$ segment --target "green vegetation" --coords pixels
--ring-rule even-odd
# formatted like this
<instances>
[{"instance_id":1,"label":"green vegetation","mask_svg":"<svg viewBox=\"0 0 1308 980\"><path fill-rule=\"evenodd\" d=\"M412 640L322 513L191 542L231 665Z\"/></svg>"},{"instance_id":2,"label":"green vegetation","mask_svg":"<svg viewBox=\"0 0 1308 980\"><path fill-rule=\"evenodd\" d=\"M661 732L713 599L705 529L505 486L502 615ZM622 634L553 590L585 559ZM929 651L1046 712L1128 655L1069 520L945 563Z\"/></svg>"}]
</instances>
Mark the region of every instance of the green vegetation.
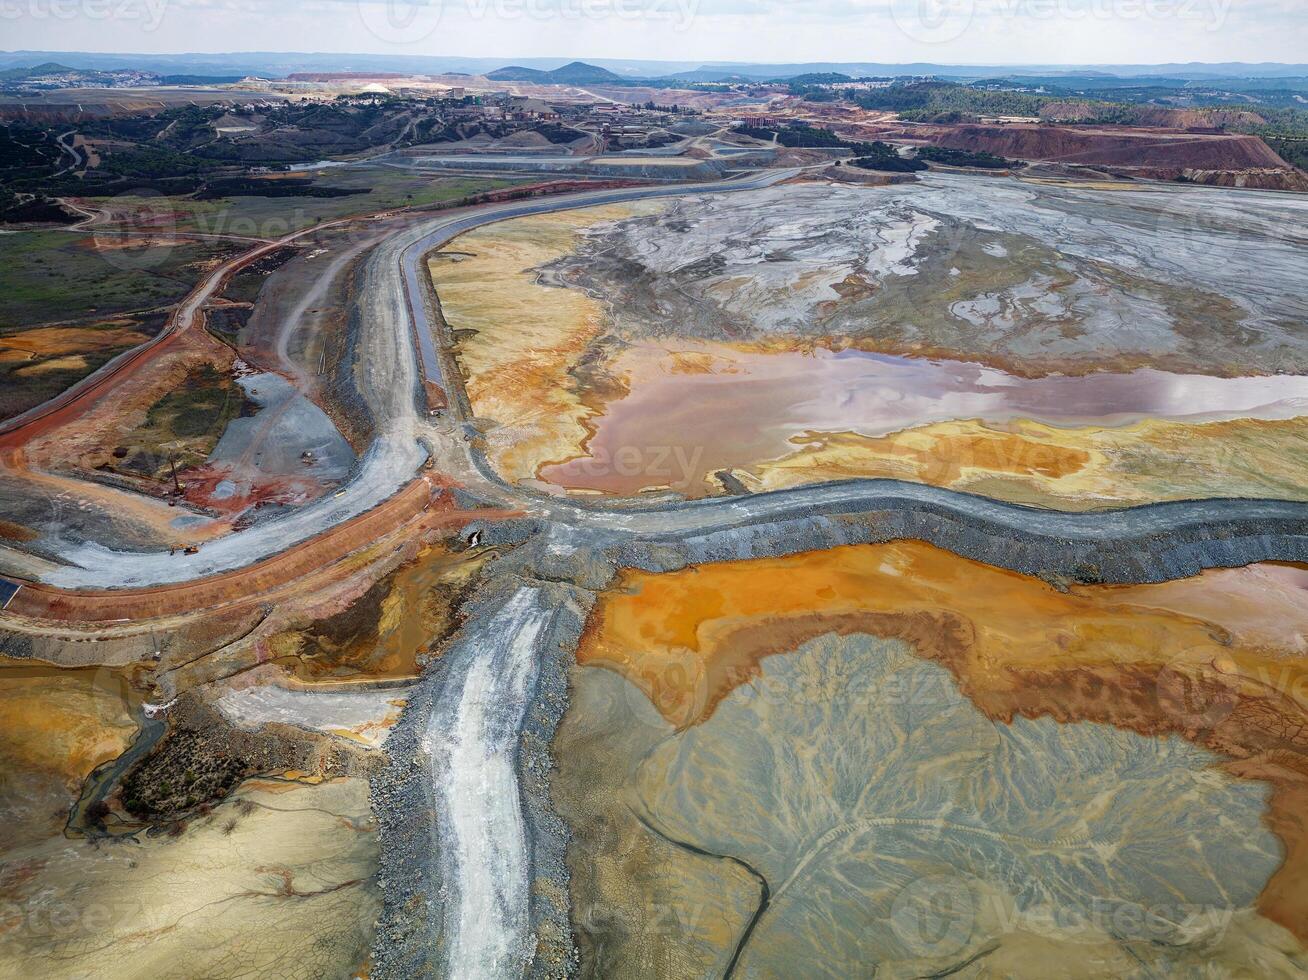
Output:
<instances>
[{"instance_id":1,"label":"green vegetation","mask_svg":"<svg viewBox=\"0 0 1308 980\"><path fill-rule=\"evenodd\" d=\"M1268 123L1264 126L1243 127L1243 131L1259 136L1279 155L1291 165L1308 170L1308 110L1297 108L1281 108L1267 109L1259 108L1258 112Z\"/></svg>"},{"instance_id":2,"label":"green vegetation","mask_svg":"<svg viewBox=\"0 0 1308 980\"><path fill-rule=\"evenodd\" d=\"M168 733L154 749L123 778L121 794L123 808L134 818L149 821L175 820L188 815L202 805L215 803L227 796L246 778L258 770L258 763L238 752L236 746L194 729L182 728ZM187 766L193 777L189 782L177 778L176 773Z\"/></svg>"},{"instance_id":3,"label":"green vegetation","mask_svg":"<svg viewBox=\"0 0 1308 980\"><path fill-rule=\"evenodd\" d=\"M188 293L200 276L196 264L239 250L239 242L192 242L146 247L123 248L115 235L90 236L72 232L52 230L18 232L0 235L0 268L4 268L5 287L0 293L0 334L39 324L84 319L88 316L153 309L174 304Z\"/></svg>"},{"instance_id":4,"label":"green vegetation","mask_svg":"<svg viewBox=\"0 0 1308 980\"><path fill-rule=\"evenodd\" d=\"M0 187L0 224L48 223L59 224L71 224L81 219L63 208L58 202L40 194L26 194L18 196Z\"/></svg>"},{"instance_id":5,"label":"green vegetation","mask_svg":"<svg viewBox=\"0 0 1308 980\"><path fill-rule=\"evenodd\" d=\"M850 161L850 165L864 169L893 172L913 172L927 170L927 164L917 159L901 157L895 147L883 142L877 141L865 145L867 153Z\"/></svg>"},{"instance_id":6,"label":"green vegetation","mask_svg":"<svg viewBox=\"0 0 1308 980\"><path fill-rule=\"evenodd\" d=\"M213 170L218 164L193 155L181 153L170 149L142 146L116 150L105 155L100 169L103 173L120 177L149 179L157 177L196 176Z\"/></svg>"},{"instance_id":7,"label":"green vegetation","mask_svg":"<svg viewBox=\"0 0 1308 980\"><path fill-rule=\"evenodd\" d=\"M989 169L1014 169L1024 167L1025 163L1008 159L997 155L982 151L970 151L934 146L919 147L916 155L918 159L942 164L950 166Z\"/></svg>"},{"instance_id":8,"label":"green vegetation","mask_svg":"<svg viewBox=\"0 0 1308 980\"><path fill-rule=\"evenodd\" d=\"M23 331L7 330L0 333L0 418L9 418L31 409L64 391L120 354L138 345L159 331L165 319L161 314L138 320L120 318L80 325L74 332L57 330L38 340Z\"/></svg>"},{"instance_id":9,"label":"green vegetation","mask_svg":"<svg viewBox=\"0 0 1308 980\"><path fill-rule=\"evenodd\" d=\"M926 82L897 83L885 88L850 93L851 100L862 108L898 112L904 119L918 121L955 122L973 119L980 115L1036 116L1047 103L1054 100L1049 97L1009 91L989 91L947 82L925 81Z\"/></svg>"},{"instance_id":10,"label":"green vegetation","mask_svg":"<svg viewBox=\"0 0 1308 980\"><path fill-rule=\"evenodd\" d=\"M368 194L371 188L348 188L317 184L311 178L282 178L274 179L254 177L226 177L207 181L195 195L195 200L209 200L233 196L251 196L280 198L289 197L311 197L322 198L345 197Z\"/></svg>"},{"instance_id":11,"label":"green vegetation","mask_svg":"<svg viewBox=\"0 0 1308 980\"><path fill-rule=\"evenodd\" d=\"M345 194L289 198L264 195L232 195L209 199L176 196L166 201L178 231L241 236L255 238L277 238L333 219L403 207L421 207L449 202L493 190L514 186L523 181L511 179L421 175L381 166L310 172L314 186L328 186ZM160 199L122 197L115 200L115 207L130 208L135 205L145 212L157 211L161 205ZM126 227L140 227L129 220Z\"/></svg>"},{"instance_id":12,"label":"green vegetation","mask_svg":"<svg viewBox=\"0 0 1308 980\"><path fill-rule=\"evenodd\" d=\"M1302 169L1308 169L1308 137L1282 137L1270 136L1263 136L1264 141L1283 159L1292 165Z\"/></svg>"},{"instance_id":13,"label":"green vegetation","mask_svg":"<svg viewBox=\"0 0 1308 980\"><path fill-rule=\"evenodd\" d=\"M941 81L897 82L885 88L865 92L849 90L843 93L846 99L866 109L894 111L907 121L950 123L975 121L982 116L1018 116L1037 117L1052 104L1071 101L1090 110L1088 114L1077 116L1075 123L1086 124L1141 125L1148 120L1150 108L1240 109L1266 119L1266 124L1234 122L1225 128L1237 132L1282 139L1308 138L1308 110L1292 105L1277 105L1281 94L1289 101L1297 99L1295 92L1269 93L1273 104L1245 98L1217 89L1208 92L1195 89L1124 85L1089 89L1060 88L1041 80L1024 79L987 82L970 85ZM1044 92L1032 91L1038 81Z\"/></svg>"},{"instance_id":14,"label":"green vegetation","mask_svg":"<svg viewBox=\"0 0 1308 980\"><path fill-rule=\"evenodd\" d=\"M294 245L289 245L277 249L246 265L229 279L222 293L223 298L231 302L244 303L254 303L269 277L284 265L300 254L300 248ZM220 308L207 311L207 318L211 326L216 319L221 319L215 315L224 311Z\"/></svg>"},{"instance_id":15,"label":"green vegetation","mask_svg":"<svg viewBox=\"0 0 1308 980\"><path fill-rule=\"evenodd\" d=\"M163 480L170 478L172 460L179 471L203 464L232 420L240 416L253 414L257 408L231 376L219 371L209 364L204 364L190 372L179 386L150 407L143 424L125 437L125 445L113 455L123 461L115 468L150 479Z\"/></svg>"},{"instance_id":16,"label":"green vegetation","mask_svg":"<svg viewBox=\"0 0 1308 980\"><path fill-rule=\"evenodd\" d=\"M850 145L830 130L818 128L803 124L798 124L774 129L768 129L746 126L739 127L736 132L752 138L770 141L774 139L781 145L790 148L835 147L844 147Z\"/></svg>"},{"instance_id":17,"label":"green vegetation","mask_svg":"<svg viewBox=\"0 0 1308 980\"><path fill-rule=\"evenodd\" d=\"M29 178L49 173L59 159L62 153L52 134L43 128L15 122L0 125L0 179L7 181L24 177Z\"/></svg>"},{"instance_id":18,"label":"green vegetation","mask_svg":"<svg viewBox=\"0 0 1308 980\"><path fill-rule=\"evenodd\" d=\"M846 140L830 130L801 123L771 129L748 126L737 127L733 132L756 139L768 141L775 139L777 143L788 148L845 148L864 154L872 144Z\"/></svg>"},{"instance_id":19,"label":"green vegetation","mask_svg":"<svg viewBox=\"0 0 1308 980\"><path fill-rule=\"evenodd\" d=\"M195 439L216 433L214 442L230 419L236 417L244 400L243 393L231 378L219 372L208 363L191 372L180 386L151 407L148 412L145 424L146 429L166 430L170 435L187 439Z\"/></svg>"}]
</instances>

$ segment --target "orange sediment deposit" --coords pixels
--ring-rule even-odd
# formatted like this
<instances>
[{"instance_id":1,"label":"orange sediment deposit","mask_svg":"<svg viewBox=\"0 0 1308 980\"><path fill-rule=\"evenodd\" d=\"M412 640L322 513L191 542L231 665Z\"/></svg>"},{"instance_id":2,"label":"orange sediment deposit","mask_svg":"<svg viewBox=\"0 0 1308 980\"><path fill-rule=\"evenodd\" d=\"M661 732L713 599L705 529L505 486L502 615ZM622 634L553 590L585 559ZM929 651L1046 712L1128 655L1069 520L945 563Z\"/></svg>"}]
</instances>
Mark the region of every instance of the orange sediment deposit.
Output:
<instances>
[{"instance_id":1,"label":"orange sediment deposit","mask_svg":"<svg viewBox=\"0 0 1308 980\"><path fill-rule=\"evenodd\" d=\"M1266 821L1286 846L1286 859L1259 899L1259 911L1308 941L1308 737L1308 665L1302 658L1308 624L1308 568L1271 564L1216 572L1159 586L1081 587L1062 593L1042 581L962 559L917 541L844 548L777 559L707 565L662 575L627 571L595 609L578 652L578 663L616 670L642 690L670 723L683 727L703 722L732 690L744 684L766 684L765 657L786 654L818 635L863 633L900 639L953 673L962 692L993 720L1007 724L1017 715L1109 724L1150 736L1179 734L1224 757L1225 772L1272 785Z\"/></svg>"},{"instance_id":2,"label":"orange sediment deposit","mask_svg":"<svg viewBox=\"0 0 1308 980\"><path fill-rule=\"evenodd\" d=\"M1303 418L1283 420L1242 419L1201 423L1146 420L1123 426L1058 427L1026 420L995 426L974 420L936 423L873 438L849 432L813 432L792 438L793 453L739 470L736 475L754 489L779 489L811 482L860 477L894 478L978 493L1010 501L1071 510L1209 496L1303 499L1304 491L1297 461L1308 448L1308 425Z\"/></svg>"},{"instance_id":3,"label":"orange sediment deposit","mask_svg":"<svg viewBox=\"0 0 1308 980\"><path fill-rule=\"evenodd\" d=\"M627 345L602 368L609 384L581 393L591 412L580 422L586 438L571 453L548 460L537 468L540 479L571 489L626 494L664 485L696 497L712 490L710 475L725 469L755 491L853 477L890 477L977 492L1002 499L1064 509L1209 496L1304 497L1294 460L1308 448L1308 426L1303 418L1241 418L1226 422L1165 416L1193 411L1185 405L1144 400L1132 409L1122 408L1112 393L1146 383L1149 377L1093 376L1021 380L973 365L829 350L805 344L792 351L774 345L660 341ZM1260 379L1217 380L1198 376L1171 380L1225 391L1231 405L1243 405ZM689 467L640 466L638 458L664 459L677 452ZM620 451L630 458L626 467L614 465Z\"/></svg>"},{"instance_id":4,"label":"orange sediment deposit","mask_svg":"<svg viewBox=\"0 0 1308 980\"><path fill-rule=\"evenodd\" d=\"M599 302L576 290L537 287L532 270L574 251L584 230L591 226L659 209L657 201L626 205L615 205L507 221L464 235L431 261L430 270L447 320L454 331L476 331L461 338L457 358L467 378L467 391L476 416L496 423L488 435L488 453L501 474L511 480L532 478L541 459L566 457L586 438L585 421L591 414L570 374L602 330L603 310Z\"/></svg>"},{"instance_id":5,"label":"orange sediment deposit","mask_svg":"<svg viewBox=\"0 0 1308 980\"><path fill-rule=\"evenodd\" d=\"M126 520L147 529L163 546L199 544L229 531L230 522L222 519L194 523L182 530L173 524L179 513L162 499L75 476L115 464L112 452L130 434L146 424L152 406L169 393L178 389L197 366L209 365L224 376L231 374L233 359L231 351L202 332L169 337L114 376L112 385L102 386L41 418L0 436L0 468L33 485L51 497L71 502L75 506L101 509L117 520Z\"/></svg>"},{"instance_id":6,"label":"orange sediment deposit","mask_svg":"<svg viewBox=\"0 0 1308 980\"><path fill-rule=\"evenodd\" d=\"M288 664L295 678L309 688L346 678L410 678L421 672L417 660L453 627L455 605L478 576L487 557L454 553L440 543L420 547L413 559L360 592L353 590L343 597L332 597L304 610L294 626L268 638L266 645L270 658Z\"/></svg>"},{"instance_id":7,"label":"orange sediment deposit","mask_svg":"<svg viewBox=\"0 0 1308 980\"><path fill-rule=\"evenodd\" d=\"M85 357L81 355L65 355L20 368L13 372L16 377L31 377L50 372L69 371L86 371L90 366Z\"/></svg>"},{"instance_id":8,"label":"orange sediment deposit","mask_svg":"<svg viewBox=\"0 0 1308 980\"><path fill-rule=\"evenodd\" d=\"M152 354L116 375L112 386L85 400L78 399L78 411L56 413L54 417L21 429L9 435L25 435L28 458L38 465L76 460L86 469L121 441L121 437L144 423L151 407L167 394L178 389L195 369L207 365L226 376L233 370L234 354L207 334L192 332L167 338L153 349Z\"/></svg>"},{"instance_id":9,"label":"orange sediment deposit","mask_svg":"<svg viewBox=\"0 0 1308 980\"><path fill-rule=\"evenodd\" d=\"M117 234L111 235L104 234L94 235L80 242L81 247L88 251L105 252L152 248L172 248L187 244L185 239L164 235L129 236ZM173 217L183 217L179 212L175 212Z\"/></svg>"},{"instance_id":10,"label":"orange sediment deposit","mask_svg":"<svg viewBox=\"0 0 1308 980\"><path fill-rule=\"evenodd\" d=\"M122 754L137 730L132 712L137 699L122 673L102 668L64 669L0 656L0 806L9 817L0 829L0 845L11 845L52 832L61 826L83 780L99 765Z\"/></svg>"},{"instance_id":11,"label":"orange sediment deposit","mask_svg":"<svg viewBox=\"0 0 1308 980\"><path fill-rule=\"evenodd\" d=\"M411 538L422 529L457 528L476 520L490 520L517 515L491 510L463 511L456 507L448 493L432 498L439 488L425 478L415 481L378 507L276 556L241 569L194 581L143 589L70 591L29 583L14 597L7 612L31 619L70 622L114 622L129 618L134 621L180 615L220 607L248 605L266 601L270 593L315 575L356 552L372 548L380 542Z\"/></svg>"},{"instance_id":12,"label":"orange sediment deposit","mask_svg":"<svg viewBox=\"0 0 1308 980\"><path fill-rule=\"evenodd\" d=\"M70 327L52 326L36 328L0 337L0 363L40 357L53 357L109 348L120 348L134 346L149 340L149 335L127 327L133 321L123 321L123 326L95 329L84 327Z\"/></svg>"},{"instance_id":13,"label":"orange sediment deposit","mask_svg":"<svg viewBox=\"0 0 1308 980\"><path fill-rule=\"evenodd\" d=\"M64 669L0 656L0 732L4 733L4 758L7 765L31 768L51 768L75 783L103 762L120 754L135 731L125 678L117 672L99 668Z\"/></svg>"},{"instance_id":14,"label":"orange sediment deposit","mask_svg":"<svg viewBox=\"0 0 1308 980\"><path fill-rule=\"evenodd\" d=\"M39 537L38 533L30 528L7 520L0 520L0 537L11 541L24 542L32 541Z\"/></svg>"}]
</instances>

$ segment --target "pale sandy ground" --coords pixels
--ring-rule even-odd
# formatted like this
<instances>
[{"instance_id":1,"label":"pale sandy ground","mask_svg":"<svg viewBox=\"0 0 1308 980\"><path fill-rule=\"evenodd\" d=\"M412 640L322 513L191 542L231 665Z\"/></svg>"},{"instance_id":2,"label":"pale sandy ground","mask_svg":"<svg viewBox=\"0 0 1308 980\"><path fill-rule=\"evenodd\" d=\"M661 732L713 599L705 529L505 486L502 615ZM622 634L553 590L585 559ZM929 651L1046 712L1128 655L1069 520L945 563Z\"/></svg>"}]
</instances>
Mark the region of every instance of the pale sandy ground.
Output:
<instances>
[{"instance_id":1,"label":"pale sandy ground","mask_svg":"<svg viewBox=\"0 0 1308 980\"><path fill-rule=\"evenodd\" d=\"M0 976L111 978L281 977L310 979L353 976L366 959L380 899L374 881L377 846L364 780L346 779L315 786L258 780L248 783L210 817L197 820L177 839L165 836L93 845L60 837L6 853L1 877L4 915L0 923Z\"/></svg>"},{"instance_id":2,"label":"pale sandy ground","mask_svg":"<svg viewBox=\"0 0 1308 980\"><path fill-rule=\"evenodd\" d=\"M1308 429L1300 418L1217 422L1145 420L1125 425L1047 425L1024 420L998 424L962 417L873 437L833 427L792 437L792 450L725 465L750 490L767 490L852 477L891 477L973 492L1004 500L1070 510L1213 496L1303 499L1306 494L1296 461L1308 450ZM528 218L484 228L454 242L449 250L475 253L470 257L437 259L432 270L451 326L479 331L463 340L460 355L476 415L488 421L491 462L510 480L552 479L548 465L585 457L582 447L606 400L622 397L620 385L647 381L624 374L609 351L599 361L615 372L619 388L587 393L570 372L580 363L587 344L609 328L623 332L623 311L607 311L599 297L543 284L536 269L591 242L622 239L609 231L637 213L615 207ZM650 241L639 258L653 269L677 270L686 262L714 255L706 240L710 227ZM834 296L827 284L851 272L845 265L824 272L815 280L809 267L799 281L785 283L789 314L809 301L812 289ZM693 487L679 486L677 473L598 488L628 493L645 487L670 486L693 495L716 492L716 483L697 472ZM901 238L882 244L880 276L906 261L916 226L906 222ZM1265 271L1243 287L1264 321L1288 301L1267 292ZM1138 254L1178 277L1179 262L1148 229ZM684 445L674 430L661 442L699 459L711 475L712 445ZM712 345L730 358L785 345L775 338L765 343ZM749 265L749 274L726 283L746 299L765 266ZM1226 214L1212 227L1181 223L1182 229L1202 238L1225 228ZM827 239L797 244L802 257L821 250ZM780 240L800 227L777 229L775 217L763 221ZM1233 293L1241 290L1228 270L1217 278ZM949 202L967 212L953 183L947 185ZM748 200L723 205L750 215ZM1133 198L1124 222L1145 206ZM686 245L681 251L664 247L673 236ZM730 247L761 249L745 238ZM1198 260L1184 241L1182 258ZM748 419L723 419L730 430ZM674 318L664 324L671 332L680 329ZM812 337L793 340L800 346L813 344ZM780 191L754 196L771 201ZM983 254L977 261L1001 261ZM706 370L730 370L716 363Z\"/></svg>"},{"instance_id":3,"label":"pale sandy ground","mask_svg":"<svg viewBox=\"0 0 1308 980\"><path fill-rule=\"evenodd\" d=\"M589 415L567 373L600 331L603 311L599 304L576 290L536 286L534 269L573 251L580 230L629 217L657 213L666 207L666 202L648 201L536 216L490 225L459 238L429 264L446 319L454 330L477 330L476 336L462 340L459 360L467 376L468 393L476 416L496 423L488 435L488 455L501 474L512 480L532 479L542 460L568 458L585 436L584 421Z\"/></svg>"},{"instance_id":4,"label":"pale sandy ground","mask_svg":"<svg viewBox=\"0 0 1308 980\"><path fill-rule=\"evenodd\" d=\"M406 693L402 690L352 691L292 690L270 684L228 691L216 701L216 707L231 721L242 728L255 729L270 723L288 724L319 731L362 744L370 748L380 748L385 742L405 703Z\"/></svg>"},{"instance_id":5,"label":"pale sandy ground","mask_svg":"<svg viewBox=\"0 0 1308 980\"><path fill-rule=\"evenodd\" d=\"M765 490L854 477L888 477L920 482L1009 501L1071 511L1210 496L1288 499L1304 499L1308 492L1302 479L1302 460L1308 448L1308 427L1303 419L1241 420L1200 424L1147 420L1123 427L1094 426L1065 429L1028 421L996 426L976 421L947 422L909 429L876 439L849 433L817 433L795 439L795 452L734 472L750 489Z\"/></svg>"}]
</instances>

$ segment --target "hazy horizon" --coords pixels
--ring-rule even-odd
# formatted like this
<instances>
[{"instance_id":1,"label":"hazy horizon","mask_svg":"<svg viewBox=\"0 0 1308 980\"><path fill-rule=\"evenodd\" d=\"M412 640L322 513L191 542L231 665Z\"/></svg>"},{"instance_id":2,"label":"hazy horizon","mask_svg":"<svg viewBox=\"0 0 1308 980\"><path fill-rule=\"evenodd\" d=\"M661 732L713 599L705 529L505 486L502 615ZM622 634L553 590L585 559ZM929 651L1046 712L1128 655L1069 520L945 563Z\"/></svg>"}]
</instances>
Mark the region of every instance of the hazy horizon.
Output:
<instances>
[{"instance_id":1,"label":"hazy horizon","mask_svg":"<svg viewBox=\"0 0 1308 980\"><path fill-rule=\"evenodd\" d=\"M9 51L56 51L94 54L203 55L274 52L331 55L419 55L503 60L597 58L698 63L917 62L963 65L1144 65L1174 63L1281 63L1301 61L1307 12L1296 0L820 0L802 5L773 0L281 0L0 0ZM294 45L250 44L251 38L294 38Z\"/></svg>"}]
</instances>

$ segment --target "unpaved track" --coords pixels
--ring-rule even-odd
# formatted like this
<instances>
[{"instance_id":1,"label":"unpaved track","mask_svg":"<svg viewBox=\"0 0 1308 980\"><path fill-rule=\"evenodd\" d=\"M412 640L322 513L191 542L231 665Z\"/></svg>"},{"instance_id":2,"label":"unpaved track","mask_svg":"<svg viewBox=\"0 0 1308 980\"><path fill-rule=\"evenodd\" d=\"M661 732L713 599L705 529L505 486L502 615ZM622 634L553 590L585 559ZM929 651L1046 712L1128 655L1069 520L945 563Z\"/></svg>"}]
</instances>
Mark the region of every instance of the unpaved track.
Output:
<instances>
[{"instance_id":1,"label":"unpaved track","mask_svg":"<svg viewBox=\"0 0 1308 980\"><path fill-rule=\"evenodd\" d=\"M595 572L586 564L627 564L655 569L710 560L741 559L882 538L918 537L970 557L1027 573L1127 581L1182 577L1204 568L1271 559L1308 561L1308 504L1246 500L1209 500L1159 504L1105 513L1064 513L1022 507L954 491L891 480L857 480L737 498L658 502L559 499L506 484L479 452L456 364L440 355L453 345L446 324L434 314L421 259L432 249L479 224L580 204L558 201L459 217L408 244L402 266L428 378L448 388L448 419L424 426L444 469L481 496L520 507L540 522L535 533L493 581L582 581ZM405 975L395 964L440 961L443 975L454 977L517 977L543 974L529 952L546 930L524 899L525 884L546 873L537 860L543 837L522 845L522 808L527 804L522 698L532 683L532 651L547 628L542 590L518 585L497 609L480 610L448 656L459 658L423 682L431 691L423 744L426 778L437 815L429 830L432 854L416 857L404 832L383 834L383 859L388 876L404 877L417 859L439 869L421 878L441 883L436 934L383 949L378 977ZM386 894L388 935L403 935L407 925L404 896ZM607 201L636 199L654 194L637 192L606 196ZM425 941L427 951L406 948Z\"/></svg>"},{"instance_id":2,"label":"unpaved track","mask_svg":"<svg viewBox=\"0 0 1308 980\"><path fill-rule=\"evenodd\" d=\"M738 190L767 186L794 174L784 170L747 180L710 185L684 185L599 191L489 206L416 224L385 239L368 258L357 309L360 334L359 382L375 427L376 437L349 481L338 495L323 499L281 518L207 544L195 555L117 551L104 543L86 542L59 555L68 565L41 577L43 583L72 590L150 587L195 580L242 568L298 545L382 504L414 479L428 455L419 438L446 449L461 443L448 432L428 431L417 410L422 397L419 353L427 379L445 387L429 319L421 259L428 250L474 227L515 217L627 200L718 190ZM271 251L333 225L356 220L344 219L281 238L220 266L181 305L162 334L130 353L132 360L45 405L38 416L13 421L21 427L0 438L0 446L25 440L21 426L54 424L77 415L119 371L142 363L181 332L198 327L204 306L235 271Z\"/></svg>"},{"instance_id":3,"label":"unpaved track","mask_svg":"<svg viewBox=\"0 0 1308 980\"><path fill-rule=\"evenodd\" d=\"M445 353L451 342L434 310L422 259L430 250L477 226L527 215L652 197L747 190L770 185L795 173L787 171L714 184L605 191L488 207L423 223L387 238L367 260L358 311L361 358L357 375L378 434L342 497L319 502L283 519L207 546L197 557L121 554L93 544L70 556L76 566L47 573L45 581L72 588L178 583L246 567L376 507L412 481L425 455L419 440L434 448L438 468L490 502L519 509L540 524L523 552L535 551L541 564L560 562L559 581L569 578L567 562L582 553L654 567L661 562L729 559L885 536L923 537L1005 567L1029 572L1059 565L1074 571L1083 557L1126 557L1112 573L1122 576L1191 573L1198 568L1270 559L1308 561L1308 504L1271 501L1215 500L1160 504L1107 513L1062 513L1015 506L948 490L887 480L852 481L732 499L663 502L569 501L531 493L501 481L479 454L459 396L441 421L426 420L419 411L422 377L457 394L461 381ZM399 779L421 780L436 817L423 831L420 853L398 833L383 837L388 927L395 944L421 943L452 977L514 977L530 969L540 926L531 908L541 837L530 838L524 813L523 730L536 710L540 670L558 610L546 600L546 586L525 567L498 607L480 610L423 685L420 758L396 756ZM405 899L407 861L438 869L441 893L424 895L434 914L423 932L405 931L413 904Z\"/></svg>"},{"instance_id":4,"label":"unpaved track","mask_svg":"<svg viewBox=\"0 0 1308 980\"><path fill-rule=\"evenodd\" d=\"M45 583L68 589L140 588L184 582L242 568L298 545L381 504L414 479L431 446L440 469L491 501L547 519L629 536L677 536L795 518L807 514L851 514L872 510L926 510L958 515L1000 536L1009 531L1050 540L1116 542L1125 547L1148 547L1148 539L1212 525L1216 530L1239 522L1247 535L1261 524L1271 533L1265 550L1293 559L1295 549L1283 547L1286 534L1296 535L1308 522L1308 505L1298 503L1212 500L1152 505L1121 511L1074 514L1025 508L953 491L890 480L857 480L737 498L683 502L565 501L506 484L489 468L476 449L457 396L447 418L435 423L421 416L422 378L461 395L462 380L441 354L452 343L434 312L423 258L427 253L473 228L518 217L648 198L759 189L795 176L796 170L767 172L718 183L596 191L487 206L418 223L386 238L367 259L357 312L361 335L359 382L376 427L376 438L340 496L324 499L282 518L211 543L195 556L118 552L91 542L61 556L71 564L43 576ZM178 322L190 322L231 269L224 266L179 309Z\"/></svg>"},{"instance_id":5,"label":"unpaved track","mask_svg":"<svg viewBox=\"0 0 1308 980\"><path fill-rule=\"evenodd\" d=\"M548 633L549 612L543 607L537 590L525 586L516 591L476 636L448 655L459 659L449 669L440 699L430 716L424 742L442 836L433 841L443 880L459 897L445 903L439 929L447 952L445 977L494 977L520 975L532 959L529 907L529 846L518 786L518 744L525 716L535 697L540 643Z\"/></svg>"}]
</instances>

